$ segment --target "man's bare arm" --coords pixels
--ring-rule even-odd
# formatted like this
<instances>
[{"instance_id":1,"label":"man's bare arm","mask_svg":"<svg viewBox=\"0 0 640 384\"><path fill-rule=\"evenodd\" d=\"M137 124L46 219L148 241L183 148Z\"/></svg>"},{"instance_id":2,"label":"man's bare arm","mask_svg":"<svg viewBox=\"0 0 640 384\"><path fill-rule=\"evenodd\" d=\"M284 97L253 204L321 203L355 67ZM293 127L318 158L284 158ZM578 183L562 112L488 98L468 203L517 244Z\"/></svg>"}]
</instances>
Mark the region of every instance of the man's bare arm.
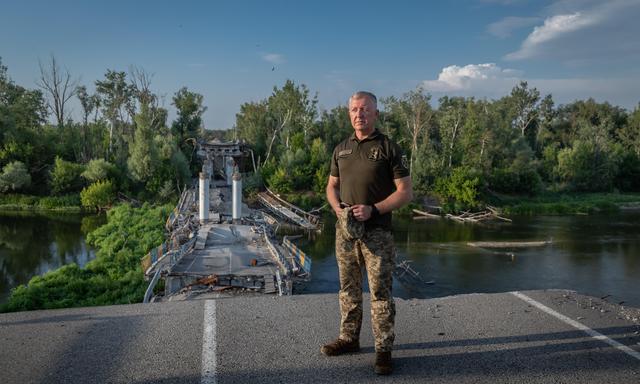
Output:
<instances>
[{"instance_id":1,"label":"man's bare arm","mask_svg":"<svg viewBox=\"0 0 640 384\"><path fill-rule=\"evenodd\" d=\"M387 213L399 208L408 203L413 199L413 195L412 184L410 176L394 179L394 183L396 187L395 191L385 199L379 202L375 203L375 206L381 214ZM366 205L355 205L353 212L357 220L364 221L369 219L373 210L372 206Z\"/></svg>"},{"instance_id":2,"label":"man's bare arm","mask_svg":"<svg viewBox=\"0 0 640 384\"><path fill-rule=\"evenodd\" d=\"M342 210L340 206L340 188L339 177L335 177L330 175L328 181L326 189L326 194L327 200L333 209L337 216L339 216Z\"/></svg>"}]
</instances>

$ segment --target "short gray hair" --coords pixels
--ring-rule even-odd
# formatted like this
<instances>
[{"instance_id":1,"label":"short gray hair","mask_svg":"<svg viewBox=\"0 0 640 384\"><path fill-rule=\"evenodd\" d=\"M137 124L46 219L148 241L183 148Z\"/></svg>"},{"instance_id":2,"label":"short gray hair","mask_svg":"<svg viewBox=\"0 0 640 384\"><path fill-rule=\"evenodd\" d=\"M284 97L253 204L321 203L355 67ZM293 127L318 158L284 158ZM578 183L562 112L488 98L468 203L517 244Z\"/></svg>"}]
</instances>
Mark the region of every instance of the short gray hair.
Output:
<instances>
[{"instance_id":1,"label":"short gray hair","mask_svg":"<svg viewBox=\"0 0 640 384\"><path fill-rule=\"evenodd\" d=\"M373 93L366 91L356 91L349 99L349 104L350 106L352 100L365 98L369 98L374 104L377 110L377 98Z\"/></svg>"}]
</instances>

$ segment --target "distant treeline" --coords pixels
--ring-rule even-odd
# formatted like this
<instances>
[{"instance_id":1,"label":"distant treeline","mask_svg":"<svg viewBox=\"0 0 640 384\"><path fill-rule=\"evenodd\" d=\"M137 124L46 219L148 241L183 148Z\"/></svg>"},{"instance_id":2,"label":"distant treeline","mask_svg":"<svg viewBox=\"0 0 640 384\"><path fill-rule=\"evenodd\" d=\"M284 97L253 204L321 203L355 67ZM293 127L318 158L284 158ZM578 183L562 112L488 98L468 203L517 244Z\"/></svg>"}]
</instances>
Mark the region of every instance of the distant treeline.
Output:
<instances>
[{"instance_id":1,"label":"distant treeline","mask_svg":"<svg viewBox=\"0 0 640 384\"><path fill-rule=\"evenodd\" d=\"M468 209L502 194L532 197L542 193L573 192L640 192L640 107L630 111L591 99L556 106L551 95L542 97L538 90L521 81L515 85L511 93L497 100L478 99L471 97L441 97L434 109L429 91L419 87L399 97L382 98L379 103L380 115L378 128L400 144L408 156L414 187L418 192L437 195L450 210ZM326 185L332 148L353 132L345 104L328 111L317 111L317 96L312 96L306 87L288 80L282 88L274 88L272 95L265 100L243 104L231 134L252 144L262 179L277 192L297 194L312 189L321 195Z\"/></svg>"},{"instance_id":2,"label":"distant treeline","mask_svg":"<svg viewBox=\"0 0 640 384\"><path fill-rule=\"evenodd\" d=\"M78 200L84 207L102 209L111 206L118 193L152 202L166 202L176 198L184 186L190 184L192 172L199 166L195 162L194 150L196 141L203 137L202 116L205 110L202 96L183 87L172 96L172 105L177 109L177 119L167 124L167 110L159 106L158 96L151 91L151 76L143 70L133 68L130 73L108 70L103 79L95 81L95 94L89 94L85 86L77 84L68 72L62 70L53 57L47 67L42 67L37 89L28 89L13 82L8 75L7 68L0 63L0 193L65 196L80 195ZM76 97L81 108L81 121L73 121L68 113L70 100ZM51 117L55 124L46 122Z\"/></svg>"},{"instance_id":3,"label":"distant treeline","mask_svg":"<svg viewBox=\"0 0 640 384\"><path fill-rule=\"evenodd\" d=\"M399 143L407 153L415 190L436 195L452 209L469 208L500 194L534 196L546 192L640 192L640 107L630 111L591 99L556 106L551 95L543 96L525 82L514 84L512 92L497 100L444 96L434 103L427 90L419 87L399 97L380 98L379 129ZM195 141L214 135L203 128L202 116L206 109L202 96L183 87L173 95L171 105L176 108L177 118L168 124L166 109L159 106L158 96L151 91L151 75L136 67L127 73L108 69L103 79L95 81L95 94L89 94L85 86L79 84L52 59L46 66L42 66L37 89L28 89L14 83L0 61L0 193L66 196L78 194L83 205L96 208L108 208L118 193L146 201L165 202L174 199L200 168L195 153ZM226 131L226 138L246 140L253 149L257 173L245 183L251 188L260 188L264 183L277 192L288 194L304 205L321 205L333 146L353 132L345 104L326 111L318 111L317 98L306 86L288 80L281 88L275 87L268 99L242 104L234 127ZM68 114L68 103L75 96L81 106L81 121L73 121Z\"/></svg>"}]
</instances>

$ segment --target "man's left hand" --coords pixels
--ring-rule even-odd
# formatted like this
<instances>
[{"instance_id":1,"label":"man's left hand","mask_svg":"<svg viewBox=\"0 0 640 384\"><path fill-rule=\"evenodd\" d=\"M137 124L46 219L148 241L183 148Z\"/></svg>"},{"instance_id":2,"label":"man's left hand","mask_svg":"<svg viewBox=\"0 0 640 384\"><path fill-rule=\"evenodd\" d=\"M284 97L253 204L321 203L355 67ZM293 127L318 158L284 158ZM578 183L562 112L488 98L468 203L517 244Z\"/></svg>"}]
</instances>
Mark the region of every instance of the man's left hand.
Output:
<instances>
[{"instance_id":1,"label":"man's left hand","mask_svg":"<svg viewBox=\"0 0 640 384\"><path fill-rule=\"evenodd\" d=\"M357 204L359 205L353 205L352 207L352 211L355 218L359 221L364 221L368 220L371 216L372 211L372 207L369 205Z\"/></svg>"}]
</instances>

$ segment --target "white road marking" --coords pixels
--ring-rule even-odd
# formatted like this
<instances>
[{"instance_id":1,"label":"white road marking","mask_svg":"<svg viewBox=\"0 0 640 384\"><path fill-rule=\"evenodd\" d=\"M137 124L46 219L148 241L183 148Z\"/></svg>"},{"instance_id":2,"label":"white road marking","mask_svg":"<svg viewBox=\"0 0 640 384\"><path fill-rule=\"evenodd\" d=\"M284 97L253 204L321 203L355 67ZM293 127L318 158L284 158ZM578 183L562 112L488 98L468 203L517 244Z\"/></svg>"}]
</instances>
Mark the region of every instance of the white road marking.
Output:
<instances>
[{"instance_id":1,"label":"white road marking","mask_svg":"<svg viewBox=\"0 0 640 384\"><path fill-rule=\"evenodd\" d=\"M524 294L517 292L511 292L511 294L536 307L546 313L551 315L573 327L583 331L595 339L600 340L637 359L640 360L640 353L606 336L556 311L538 302Z\"/></svg>"},{"instance_id":2,"label":"white road marking","mask_svg":"<svg viewBox=\"0 0 640 384\"><path fill-rule=\"evenodd\" d=\"M204 324L202 354L202 369L201 384L217 384L217 379L216 373L217 368L216 361L216 309L215 300L206 300L204 306Z\"/></svg>"}]
</instances>

